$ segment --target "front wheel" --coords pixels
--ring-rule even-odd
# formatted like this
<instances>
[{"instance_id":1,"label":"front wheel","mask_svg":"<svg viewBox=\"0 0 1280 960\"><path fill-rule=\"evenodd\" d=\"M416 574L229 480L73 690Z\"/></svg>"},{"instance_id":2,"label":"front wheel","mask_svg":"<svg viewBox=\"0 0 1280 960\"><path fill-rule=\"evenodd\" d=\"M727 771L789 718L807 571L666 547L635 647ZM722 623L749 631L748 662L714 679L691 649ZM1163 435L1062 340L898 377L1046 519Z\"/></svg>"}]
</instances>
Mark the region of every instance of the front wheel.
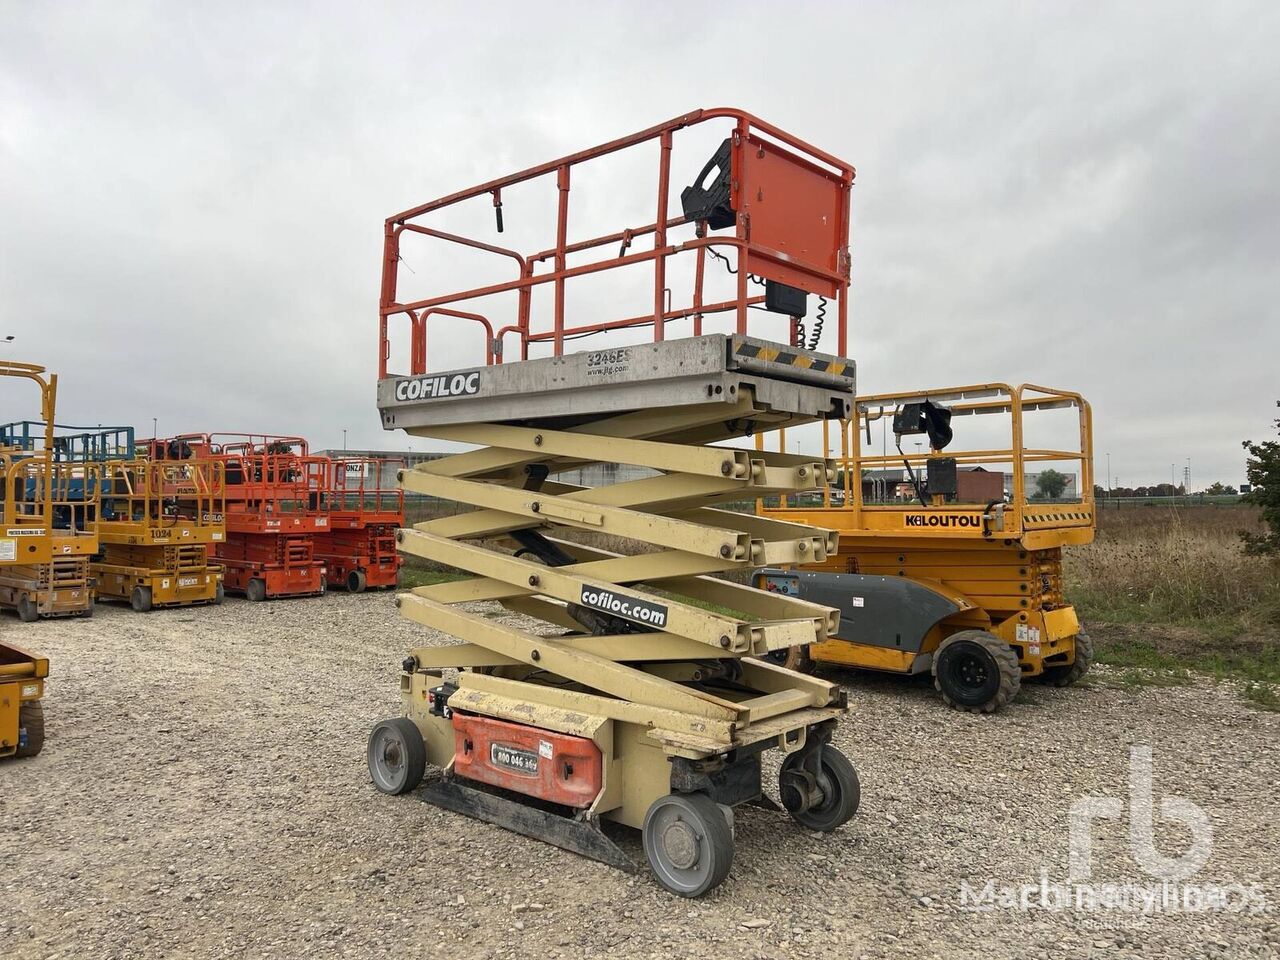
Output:
<instances>
[{"instance_id":1,"label":"front wheel","mask_svg":"<svg viewBox=\"0 0 1280 960\"><path fill-rule=\"evenodd\" d=\"M860 782L854 765L843 753L828 745L823 745L816 777L804 764L804 755L797 753L789 754L780 771L780 792L784 806L796 822L809 829L821 832L832 832L853 817L860 805Z\"/></svg>"},{"instance_id":2,"label":"front wheel","mask_svg":"<svg viewBox=\"0 0 1280 960\"><path fill-rule=\"evenodd\" d=\"M16 608L19 619L23 622L35 622L39 617L38 606L29 594L24 594L18 601Z\"/></svg>"},{"instance_id":3,"label":"front wheel","mask_svg":"<svg viewBox=\"0 0 1280 960\"><path fill-rule=\"evenodd\" d=\"M734 848L732 830L724 810L704 792L663 796L654 801L647 812L642 826L642 842L647 859L658 883L669 891L684 897L698 897L717 887L728 875L733 860Z\"/></svg>"},{"instance_id":4,"label":"front wheel","mask_svg":"<svg viewBox=\"0 0 1280 960\"><path fill-rule=\"evenodd\" d=\"M1075 657L1073 664L1047 667L1043 672L1042 676L1045 681L1061 687L1073 684L1087 673L1094 659L1094 650L1091 638L1082 631L1074 637Z\"/></svg>"},{"instance_id":5,"label":"front wheel","mask_svg":"<svg viewBox=\"0 0 1280 960\"><path fill-rule=\"evenodd\" d=\"M135 612L144 613L152 610L152 601L153 595L150 587L140 586L136 586L131 593L130 602L132 608Z\"/></svg>"},{"instance_id":6,"label":"front wheel","mask_svg":"<svg viewBox=\"0 0 1280 960\"><path fill-rule=\"evenodd\" d=\"M1021 685L1021 669L1017 655L1011 646L992 634L982 630L966 630L951 635L941 643L934 655L933 668L935 687L949 706L973 712L989 713L1000 709L1016 697Z\"/></svg>"},{"instance_id":7,"label":"front wheel","mask_svg":"<svg viewBox=\"0 0 1280 960\"><path fill-rule=\"evenodd\" d=\"M349 593L361 593L366 589L367 583L367 578L364 572L357 570L353 570L348 573L346 580L346 586Z\"/></svg>"},{"instance_id":8,"label":"front wheel","mask_svg":"<svg viewBox=\"0 0 1280 960\"><path fill-rule=\"evenodd\" d=\"M367 759L370 775L376 787L383 793L397 795L407 792L418 786L425 772L426 754L424 741L418 727L409 718L399 717L379 722L370 734L367 750Z\"/></svg>"},{"instance_id":9,"label":"front wheel","mask_svg":"<svg viewBox=\"0 0 1280 960\"><path fill-rule=\"evenodd\" d=\"M799 645L787 648L771 651L763 656L766 661L788 669L807 674L814 673L815 664L811 657L808 645Z\"/></svg>"},{"instance_id":10,"label":"front wheel","mask_svg":"<svg viewBox=\"0 0 1280 960\"><path fill-rule=\"evenodd\" d=\"M44 715L42 703L37 700L22 703L19 709L19 744L15 753L15 757L33 757L39 754L43 748L45 737Z\"/></svg>"},{"instance_id":11,"label":"front wheel","mask_svg":"<svg viewBox=\"0 0 1280 960\"><path fill-rule=\"evenodd\" d=\"M220 605L224 602L225 596L225 592L223 583L220 580L216 585L215 593L213 601L214 605Z\"/></svg>"},{"instance_id":12,"label":"front wheel","mask_svg":"<svg viewBox=\"0 0 1280 960\"><path fill-rule=\"evenodd\" d=\"M253 602L263 602L266 598L267 594L265 582L259 578L251 578L246 586L245 594L247 599Z\"/></svg>"}]
</instances>

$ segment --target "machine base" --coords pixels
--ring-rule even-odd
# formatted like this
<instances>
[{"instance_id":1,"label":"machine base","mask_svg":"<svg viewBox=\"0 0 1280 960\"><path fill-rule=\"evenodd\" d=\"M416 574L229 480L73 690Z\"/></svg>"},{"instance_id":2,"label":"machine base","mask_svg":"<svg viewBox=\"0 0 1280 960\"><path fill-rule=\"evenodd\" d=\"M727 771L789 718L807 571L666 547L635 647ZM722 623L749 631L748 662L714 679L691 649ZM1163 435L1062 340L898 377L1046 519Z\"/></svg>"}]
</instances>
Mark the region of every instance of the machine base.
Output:
<instances>
[{"instance_id":1,"label":"machine base","mask_svg":"<svg viewBox=\"0 0 1280 960\"><path fill-rule=\"evenodd\" d=\"M419 792L421 799L432 804L553 845L631 873L639 872L637 864L605 835L597 823L572 819L532 806L527 799L521 802L462 784L457 778L444 778L424 785Z\"/></svg>"}]
</instances>

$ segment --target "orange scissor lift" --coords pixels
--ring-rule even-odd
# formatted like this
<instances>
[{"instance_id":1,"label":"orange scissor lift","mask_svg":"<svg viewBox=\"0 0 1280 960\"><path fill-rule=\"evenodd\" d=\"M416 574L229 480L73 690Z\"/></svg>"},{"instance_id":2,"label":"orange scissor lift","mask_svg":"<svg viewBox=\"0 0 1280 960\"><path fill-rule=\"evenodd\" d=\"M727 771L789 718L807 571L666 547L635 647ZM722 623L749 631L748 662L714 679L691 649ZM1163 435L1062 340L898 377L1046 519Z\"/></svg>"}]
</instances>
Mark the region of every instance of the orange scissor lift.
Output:
<instances>
[{"instance_id":1,"label":"orange scissor lift","mask_svg":"<svg viewBox=\"0 0 1280 960\"><path fill-rule=\"evenodd\" d=\"M326 565L328 584L356 593L369 589L392 589L397 585L399 569L404 562L396 547L396 531L405 524L404 495L401 488L383 488L382 477L392 475L397 462L402 468L402 462L363 457L333 458L330 472L331 482L328 494L329 532L316 534L316 554Z\"/></svg>"},{"instance_id":2,"label":"orange scissor lift","mask_svg":"<svg viewBox=\"0 0 1280 960\"><path fill-rule=\"evenodd\" d=\"M306 441L297 437L235 433L187 434L160 441L163 445L185 445L197 456L221 461L225 486L226 538L215 546L215 557L224 567L223 582L225 591L242 594L254 602L277 597L319 595L326 591L325 566L316 551L316 534L329 531L327 458L311 455Z\"/></svg>"}]
</instances>

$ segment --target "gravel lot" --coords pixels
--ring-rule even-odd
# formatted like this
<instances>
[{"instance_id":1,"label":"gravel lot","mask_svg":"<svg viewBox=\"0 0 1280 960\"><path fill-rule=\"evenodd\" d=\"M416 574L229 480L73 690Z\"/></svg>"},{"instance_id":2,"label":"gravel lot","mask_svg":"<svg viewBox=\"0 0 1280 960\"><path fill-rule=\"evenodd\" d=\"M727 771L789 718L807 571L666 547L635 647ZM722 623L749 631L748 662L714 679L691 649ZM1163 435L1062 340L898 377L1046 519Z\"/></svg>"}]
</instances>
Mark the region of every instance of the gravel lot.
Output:
<instances>
[{"instance_id":1,"label":"gravel lot","mask_svg":"<svg viewBox=\"0 0 1280 960\"><path fill-rule=\"evenodd\" d=\"M1228 687L1126 688L1100 677L1091 687L1063 691L1036 687L1000 716L981 717L948 712L926 684L848 674L853 708L838 741L861 769L864 805L856 819L832 837L808 834L782 816L751 808L738 812L736 861L728 882L703 901L668 896L645 874L634 877L413 800L378 795L365 773L364 740L373 722L397 711L397 668L414 629L398 620L390 594L325 598L139 615L103 604L93 620L22 625L7 616L0 624L7 636L46 652L54 662L46 704L50 740L40 758L0 764L0 957L364 957L417 954L463 957L853 957L1276 956L1280 939L1276 804L1280 715L1251 711ZM960 883L1033 884L1066 880L1068 806L1086 793L1125 797L1130 743L1153 746L1156 798L1175 793L1205 808L1214 826L1212 857L1191 883L1261 883L1273 910L1186 915L961 909ZM1130 855L1123 818L1097 827L1093 882L1147 882ZM1176 856L1189 842L1186 829L1166 821L1155 832L1162 852ZM624 843L639 857L639 842L624 832Z\"/></svg>"}]
</instances>

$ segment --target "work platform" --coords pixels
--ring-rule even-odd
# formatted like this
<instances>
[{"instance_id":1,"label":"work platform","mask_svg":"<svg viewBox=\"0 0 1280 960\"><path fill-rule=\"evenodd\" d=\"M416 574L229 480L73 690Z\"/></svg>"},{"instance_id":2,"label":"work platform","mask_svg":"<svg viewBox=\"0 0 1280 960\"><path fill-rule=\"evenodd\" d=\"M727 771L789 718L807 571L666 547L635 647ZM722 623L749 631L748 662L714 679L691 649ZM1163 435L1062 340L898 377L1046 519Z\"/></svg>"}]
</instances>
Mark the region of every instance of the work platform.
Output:
<instances>
[{"instance_id":1,"label":"work platform","mask_svg":"<svg viewBox=\"0 0 1280 960\"><path fill-rule=\"evenodd\" d=\"M731 422L742 398L750 396L760 429L774 429L778 424L850 417L855 383L853 360L781 345L742 335L713 335L613 348L501 365L385 379L378 384L378 403L385 428L414 432L418 427L477 422L549 424L568 426L618 412L703 406L721 409ZM713 433L704 442L745 434L740 425L726 422L718 438Z\"/></svg>"},{"instance_id":2,"label":"work platform","mask_svg":"<svg viewBox=\"0 0 1280 960\"><path fill-rule=\"evenodd\" d=\"M462 643L416 646L404 661L401 688L406 716L377 724L367 745L371 777L384 793L415 790L428 762L441 771L421 792L424 799L631 870L634 865L600 827L606 820L641 829L646 857L659 883L682 896L700 896L724 880L733 856L733 806L752 804L779 809L762 782L761 754L775 746L785 753L777 799L799 823L814 830L835 830L856 812L860 791L853 764L829 743L846 701L840 687L758 658L836 635L838 611L743 584L753 567L822 561L839 547L834 532L720 507L820 489L836 481L836 466L822 458L749 449L754 432L850 416L854 393L854 364L845 358L849 166L745 113L701 110L634 135L404 212L386 221L378 400L384 428L477 447L399 472L405 491L463 507L398 532L401 551L470 576L399 594L402 615ZM571 170L599 156L656 141L660 151L655 223L571 244L566 229ZM503 190L553 177L560 199L554 247L527 255L422 225L425 214L477 197L493 204L501 233ZM426 237L516 259L518 279L407 303L397 296L401 236ZM566 321L564 286L585 273L645 264L654 272L653 312L639 317L571 327ZM729 123L728 136L682 197L683 216L667 213L674 133L712 121ZM432 370L426 363L426 321L434 315L479 324L486 330L482 365ZM666 262L682 253L697 258L690 304L674 308ZM564 474L594 465L631 465L637 478L595 488L569 482ZM514 322L496 329L489 317L457 305L499 293L516 298ZM408 372L390 372L389 319L408 318L411 344ZM748 310L770 310L789 330L786 344L748 334ZM737 294L723 301L704 295L708 256L724 261ZM556 288L551 327L540 332L533 326L530 291L543 283ZM835 298L837 354L818 350L827 297ZM567 257L620 242L619 257L570 266ZM704 317L727 314L736 331L703 332ZM478 601L498 602L519 618L494 620ZM602 335L592 349L569 354L566 340ZM647 328L652 343L617 342L618 333ZM519 338L519 360L503 363L503 338ZM821 299L811 334L803 324L812 295ZM687 320L693 336L668 339L668 326ZM653 236L652 250L628 252L640 236ZM549 343L552 357L530 358L530 347ZM693 235L677 244L677 227Z\"/></svg>"}]
</instances>

